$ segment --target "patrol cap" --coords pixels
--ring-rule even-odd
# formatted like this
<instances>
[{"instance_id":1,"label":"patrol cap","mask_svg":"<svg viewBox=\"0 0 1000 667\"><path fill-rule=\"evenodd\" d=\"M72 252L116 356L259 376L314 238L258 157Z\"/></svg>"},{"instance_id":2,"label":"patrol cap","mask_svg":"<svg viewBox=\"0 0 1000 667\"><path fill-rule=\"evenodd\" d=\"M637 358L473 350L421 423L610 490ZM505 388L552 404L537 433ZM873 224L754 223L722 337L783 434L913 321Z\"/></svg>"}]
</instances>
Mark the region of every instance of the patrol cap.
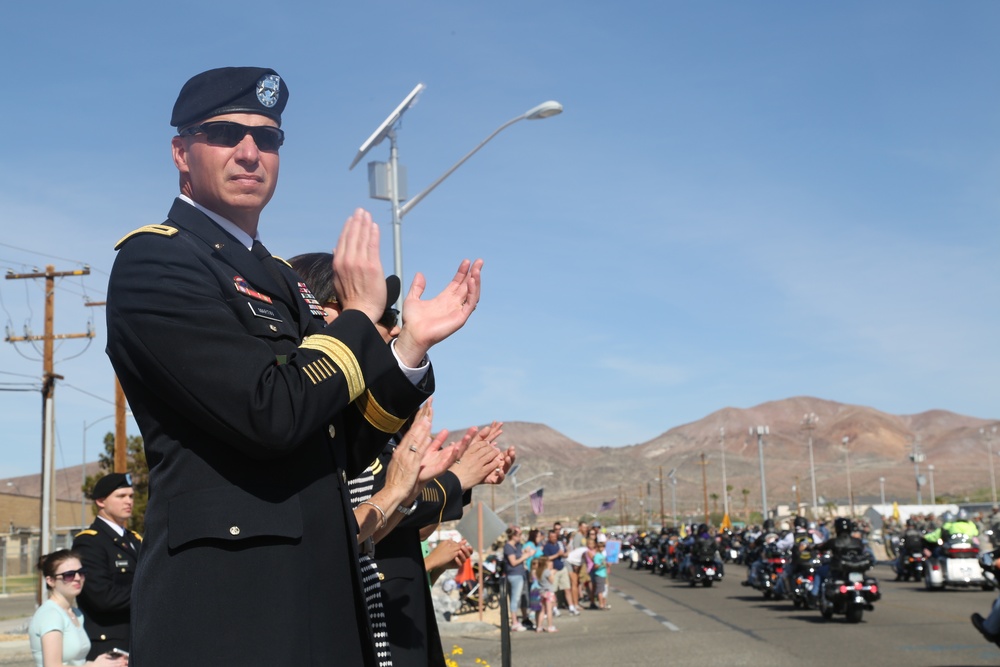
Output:
<instances>
[{"instance_id":1,"label":"patrol cap","mask_svg":"<svg viewBox=\"0 0 1000 667\"><path fill-rule=\"evenodd\" d=\"M130 473L111 473L101 478L95 485L91 494L91 498L95 500L106 498L117 489L127 487L132 487L132 477Z\"/></svg>"},{"instance_id":2,"label":"patrol cap","mask_svg":"<svg viewBox=\"0 0 1000 667\"><path fill-rule=\"evenodd\" d=\"M209 70L196 75L187 81L182 88L174 105L170 124L179 129L214 116L232 113L250 113L262 115L281 123L281 114L288 100L288 89L284 82L273 69L253 67L227 67Z\"/></svg>"}]
</instances>

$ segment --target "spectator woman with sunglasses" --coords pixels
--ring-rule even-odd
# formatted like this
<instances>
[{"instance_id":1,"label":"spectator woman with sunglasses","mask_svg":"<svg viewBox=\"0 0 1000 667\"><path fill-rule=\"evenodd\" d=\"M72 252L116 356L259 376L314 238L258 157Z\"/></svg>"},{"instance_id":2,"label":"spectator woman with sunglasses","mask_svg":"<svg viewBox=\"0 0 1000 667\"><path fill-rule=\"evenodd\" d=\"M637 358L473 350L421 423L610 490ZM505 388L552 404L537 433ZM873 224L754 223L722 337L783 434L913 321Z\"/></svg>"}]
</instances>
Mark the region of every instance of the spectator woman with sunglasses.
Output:
<instances>
[{"instance_id":1,"label":"spectator woman with sunglasses","mask_svg":"<svg viewBox=\"0 0 1000 667\"><path fill-rule=\"evenodd\" d=\"M29 642L36 667L61 667L65 665L96 667L126 667L128 658L122 654L114 657L109 654L102 654L92 661L85 661L91 644L83 626L83 614L76 605L76 600L84 586L85 573L78 555L72 551L63 549L44 556L40 560L38 566L44 577L49 598L36 610L29 625Z\"/></svg>"}]
</instances>

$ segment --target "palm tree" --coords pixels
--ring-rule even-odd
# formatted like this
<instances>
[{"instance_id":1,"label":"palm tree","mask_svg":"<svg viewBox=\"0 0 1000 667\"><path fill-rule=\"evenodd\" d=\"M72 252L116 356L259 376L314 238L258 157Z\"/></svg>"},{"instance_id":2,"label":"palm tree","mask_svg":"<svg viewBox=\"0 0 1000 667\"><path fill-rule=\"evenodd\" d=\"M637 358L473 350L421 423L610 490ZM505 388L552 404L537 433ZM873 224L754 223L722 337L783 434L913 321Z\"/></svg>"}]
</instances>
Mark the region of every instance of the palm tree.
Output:
<instances>
[{"instance_id":1,"label":"palm tree","mask_svg":"<svg viewBox=\"0 0 1000 667\"><path fill-rule=\"evenodd\" d=\"M713 513L716 514L718 513L718 504L719 494L713 492L713 493L709 494L713 504Z\"/></svg>"},{"instance_id":2,"label":"palm tree","mask_svg":"<svg viewBox=\"0 0 1000 667\"><path fill-rule=\"evenodd\" d=\"M748 501L750 490L745 488L744 487L741 491L743 498L745 521L749 525L749 516Z\"/></svg>"}]
</instances>

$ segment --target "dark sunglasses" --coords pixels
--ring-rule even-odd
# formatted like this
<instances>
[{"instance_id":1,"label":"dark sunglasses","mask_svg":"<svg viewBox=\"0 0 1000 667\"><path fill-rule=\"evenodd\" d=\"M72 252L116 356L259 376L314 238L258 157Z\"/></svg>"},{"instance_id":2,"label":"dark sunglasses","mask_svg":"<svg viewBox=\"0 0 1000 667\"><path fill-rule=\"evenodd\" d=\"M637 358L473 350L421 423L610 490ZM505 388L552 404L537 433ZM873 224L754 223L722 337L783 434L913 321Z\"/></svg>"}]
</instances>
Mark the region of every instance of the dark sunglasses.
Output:
<instances>
[{"instance_id":1,"label":"dark sunglasses","mask_svg":"<svg viewBox=\"0 0 1000 667\"><path fill-rule=\"evenodd\" d=\"M81 569L67 571L60 573L55 574L53 578L62 578L63 581L67 583L77 578L78 575L81 578L85 578L86 574L86 570L83 568L79 568Z\"/></svg>"},{"instance_id":2,"label":"dark sunglasses","mask_svg":"<svg viewBox=\"0 0 1000 667\"><path fill-rule=\"evenodd\" d=\"M393 329L398 323L398 311L394 308L387 308L378 323L389 330Z\"/></svg>"},{"instance_id":3,"label":"dark sunglasses","mask_svg":"<svg viewBox=\"0 0 1000 667\"><path fill-rule=\"evenodd\" d=\"M236 147L247 134L251 135L258 148L263 151L277 151L284 142L284 133L280 128L269 126L249 126L230 121L213 121L190 127L183 130L178 134L182 136L191 136L199 134L203 134L209 144L230 147Z\"/></svg>"}]
</instances>

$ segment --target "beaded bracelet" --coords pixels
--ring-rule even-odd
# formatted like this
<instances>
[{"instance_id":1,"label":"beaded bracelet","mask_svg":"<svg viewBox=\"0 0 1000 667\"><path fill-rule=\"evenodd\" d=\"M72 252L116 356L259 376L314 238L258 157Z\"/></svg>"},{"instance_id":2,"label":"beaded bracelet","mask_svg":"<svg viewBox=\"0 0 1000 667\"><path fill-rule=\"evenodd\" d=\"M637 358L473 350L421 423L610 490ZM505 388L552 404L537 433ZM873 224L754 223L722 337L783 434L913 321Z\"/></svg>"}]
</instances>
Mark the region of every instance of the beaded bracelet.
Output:
<instances>
[{"instance_id":1,"label":"beaded bracelet","mask_svg":"<svg viewBox=\"0 0 1000 667\"><path fill-rule=\"evenodd\" d=\"M386 514L384 510L376 504L370 500L360 501L359 506L367 504L373 507L378 511L381 516L381 525L378 529L384 529L387 524Z\"/></svg>"}]
</instances>

